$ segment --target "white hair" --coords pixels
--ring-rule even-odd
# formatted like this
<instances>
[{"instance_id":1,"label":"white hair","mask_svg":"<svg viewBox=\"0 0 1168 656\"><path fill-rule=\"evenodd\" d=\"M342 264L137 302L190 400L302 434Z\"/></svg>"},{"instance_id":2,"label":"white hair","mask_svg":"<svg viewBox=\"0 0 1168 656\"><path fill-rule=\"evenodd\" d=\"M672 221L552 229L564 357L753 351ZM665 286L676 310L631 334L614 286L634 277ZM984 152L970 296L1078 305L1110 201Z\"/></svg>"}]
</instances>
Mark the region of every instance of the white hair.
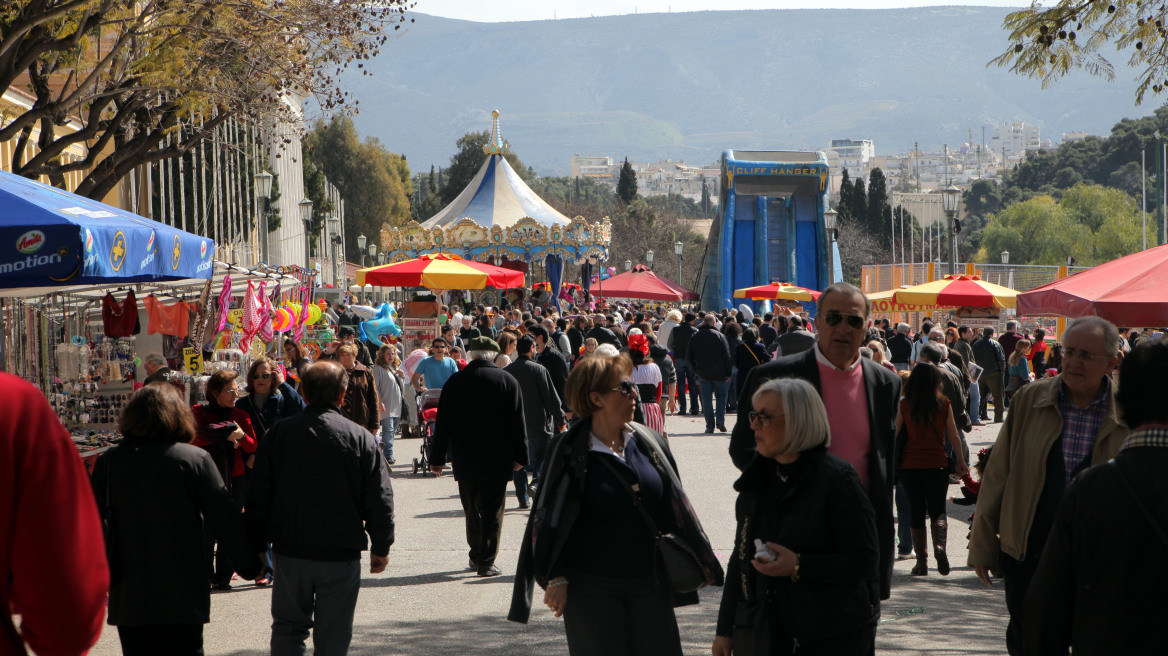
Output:
<instances>
[{"instance_id":1,"label":"white hair","mask_svg":"<svg viewBox=\"0 0 1168 656\"><path fill-rule=\"evenodd\" d=\"M592 355L597 356L614 358L620 355L619 350L614 346L608 343L599 345L593 352Z\"/></svg>"},{"instance_id":2,"label":"white hair","mask_svg":"<svg viewBox=\"0 0 1168 656\"><path fill-rule=\"evenodd\" d=\"M757 389L751 399L753 407L758 408L761 396L768 393L777 395L781 400L786 423L786 437L780 454L798 453L821 445L830 446L830 426L825 407L818 393L811 384L801 379L789 378L777 378L766 382Z\"/></svg>"},{"instance_id":3,"label":"white hair","mask_svg":"<svg viewBox=\"0 0 1168 656\"><path fill-rule=\"evenodd\" d=\"M148 364L153 364L162 367L167 366L167 360L159 353L153 352L148 354L143 359L143 365Z\"/></svg>"},{"instance_id":4,"label":"white hair","mask_svg":"<svg viewBox=\"0 0 1168 656\"><path fill-rule=\"evenodd\" d=\"M478 350L467 351L467 357L468 361L483 360L494 361L498 355L498 351Z\"/></svg>"}]
</instances>

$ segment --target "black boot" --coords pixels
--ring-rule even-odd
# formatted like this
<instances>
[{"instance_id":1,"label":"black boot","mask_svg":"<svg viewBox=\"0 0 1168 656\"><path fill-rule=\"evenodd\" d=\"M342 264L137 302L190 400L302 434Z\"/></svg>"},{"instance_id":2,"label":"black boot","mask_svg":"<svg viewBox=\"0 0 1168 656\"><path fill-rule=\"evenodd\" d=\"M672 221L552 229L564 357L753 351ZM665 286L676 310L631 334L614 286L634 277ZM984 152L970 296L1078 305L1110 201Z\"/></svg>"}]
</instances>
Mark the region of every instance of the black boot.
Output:
<instances>
[{"instance_id":1,"label":"black boot","mask_svg":"<svg viewBox=\"0 0 1168 656\"><path fill-rule=\"evenodd\" d=\"M931 524L934 553L937 563L937 570L943 576L947 576L950 572L950 567L946 552L947 538L947 518L933 519Z\"/></svg>"},{"instance_id":2,"label":"black boot","mask_svg":"<svg viewBox=\"0 0 1168 656\"><path fill-rule=\"evenodd\" d=\"M928 570L927 565L927 537L925 529L919 529L914 528L910 529L913 545L917 558L917 563L912 569L910 573L915 576L920 576L927 575Z\"/></svg>"}]
</instances>

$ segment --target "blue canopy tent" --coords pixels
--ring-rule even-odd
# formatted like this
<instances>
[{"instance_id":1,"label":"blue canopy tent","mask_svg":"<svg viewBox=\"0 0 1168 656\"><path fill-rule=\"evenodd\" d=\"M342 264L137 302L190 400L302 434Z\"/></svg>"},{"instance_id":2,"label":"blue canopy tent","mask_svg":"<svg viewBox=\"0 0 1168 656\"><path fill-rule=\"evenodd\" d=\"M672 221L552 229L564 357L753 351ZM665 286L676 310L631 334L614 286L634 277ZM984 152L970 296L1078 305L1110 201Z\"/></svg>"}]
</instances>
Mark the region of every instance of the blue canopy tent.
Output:
<instances>
[{"instance_id":1,"label":"blue canopy tent","mask_svg":"<svg viewBox=\"0 0 1168 656\"><path fill-rule=\"evenodd\" d=\"M0 170L0 290L21 290L21 295L59 293L93 285L210 279L214 272L214 241L107 205Z\"/></svg>"}]
</instances>

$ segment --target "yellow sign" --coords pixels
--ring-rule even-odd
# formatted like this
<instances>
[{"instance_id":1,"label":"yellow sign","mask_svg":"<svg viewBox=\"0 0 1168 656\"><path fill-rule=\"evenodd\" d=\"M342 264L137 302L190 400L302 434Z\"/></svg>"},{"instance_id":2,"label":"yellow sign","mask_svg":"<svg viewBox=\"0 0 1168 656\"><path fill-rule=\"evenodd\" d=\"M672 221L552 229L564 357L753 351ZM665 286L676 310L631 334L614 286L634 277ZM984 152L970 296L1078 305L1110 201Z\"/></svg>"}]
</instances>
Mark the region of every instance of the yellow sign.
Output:
<instances>
[{"instance_id":1,"label":"yellow sign","mask_svg":"<svg viewBox=\"0 0 1168 656\"><path fill-rule=\"evenodd\" d=\"M201 350L193 347L186 347L184 350L184 362L187 373L191 375L198 374L203 372L203 363Z\"/></svg>"}]
</instances>

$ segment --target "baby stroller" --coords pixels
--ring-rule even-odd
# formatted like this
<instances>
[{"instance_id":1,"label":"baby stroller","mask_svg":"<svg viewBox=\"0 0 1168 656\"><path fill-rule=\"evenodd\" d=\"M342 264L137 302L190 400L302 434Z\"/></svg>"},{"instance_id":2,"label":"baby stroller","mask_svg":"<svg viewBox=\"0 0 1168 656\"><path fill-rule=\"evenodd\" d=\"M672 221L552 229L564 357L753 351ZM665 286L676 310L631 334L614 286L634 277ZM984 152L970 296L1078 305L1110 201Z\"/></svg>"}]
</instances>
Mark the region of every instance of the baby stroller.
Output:
<instances>
[{"instance_id":1,"label":"baby stroller","mask_svg":"<svg viewBox=\"0 0 1168 656\"><path fill-rule=\"evenodd\" d=\"M418 396L417 405L419 423L418 429L422 438L420 449L421 458L413 458L413 473L416 474L420 471L424 476L431 475L428 457L429 451L435 432L437 409L442 389L428 389Z\"/></svg>"}]
</instances>

